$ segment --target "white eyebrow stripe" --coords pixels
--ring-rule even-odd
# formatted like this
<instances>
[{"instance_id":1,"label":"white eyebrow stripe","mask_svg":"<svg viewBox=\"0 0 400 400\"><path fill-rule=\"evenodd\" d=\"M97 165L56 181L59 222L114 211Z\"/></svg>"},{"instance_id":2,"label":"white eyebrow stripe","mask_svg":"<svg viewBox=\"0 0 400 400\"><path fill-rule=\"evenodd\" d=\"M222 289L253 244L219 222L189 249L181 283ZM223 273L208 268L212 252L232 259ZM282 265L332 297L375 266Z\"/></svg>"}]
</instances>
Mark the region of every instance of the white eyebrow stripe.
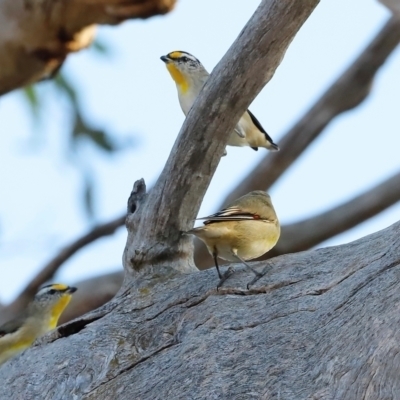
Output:
<instances>
[{"instance_id":1,"label":"white eyebrow stripe","mask_svg":"<svg viewBox=\"0 0 400 400\"><path fill-rule=\"evenodd\" d=\"M45 287L39 290L37 293L38 296L42 295L49 292L50 289L51 291L51 287L50 286L46 286L48 287Z\"/></svg>"},{"instance_id":2,"label":"white eyebrow stripe","mask_svg":"<svg viewBox=\"0 0 400 400\"><path fill-rule=\"evenodd\" d=\"M175 51L181 53L180 57L178 58L174 58L177 60L181 59L182 57L186 57L195 62L201 63L200 62L196 57L189 53L184 51ZM174 53L176 52L171 52Z\"/></svg>"}]
</instances>

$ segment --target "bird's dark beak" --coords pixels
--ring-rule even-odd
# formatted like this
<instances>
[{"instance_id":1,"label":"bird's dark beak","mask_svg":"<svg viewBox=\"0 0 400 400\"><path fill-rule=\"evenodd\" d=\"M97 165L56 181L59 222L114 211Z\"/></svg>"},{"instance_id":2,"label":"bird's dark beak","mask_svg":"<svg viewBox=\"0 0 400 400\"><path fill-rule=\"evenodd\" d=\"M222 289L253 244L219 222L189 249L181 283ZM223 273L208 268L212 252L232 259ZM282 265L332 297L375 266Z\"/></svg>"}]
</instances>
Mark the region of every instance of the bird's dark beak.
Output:
<instances>
[{"instance_id":1,"label":"bird's dark beak","mask_svg":"<svg viewBox=\"0 0 400 400\"><path fill-rule=\"evenodd\" d=\"M66 292L71 294L77 291L77 288L75 287L69 287Z\"/></svg>"},{"instance_id":2,"label":"bird's dark beak","mask_svg":"<svg viewBox=\"0 0 400 400\"><path fill-rule=\"evenodd\" d=\"M160 58L163 62L167 63L170 62L170 58L169 60L168 56L161 56Z\"/></svg>"}]
</instances>

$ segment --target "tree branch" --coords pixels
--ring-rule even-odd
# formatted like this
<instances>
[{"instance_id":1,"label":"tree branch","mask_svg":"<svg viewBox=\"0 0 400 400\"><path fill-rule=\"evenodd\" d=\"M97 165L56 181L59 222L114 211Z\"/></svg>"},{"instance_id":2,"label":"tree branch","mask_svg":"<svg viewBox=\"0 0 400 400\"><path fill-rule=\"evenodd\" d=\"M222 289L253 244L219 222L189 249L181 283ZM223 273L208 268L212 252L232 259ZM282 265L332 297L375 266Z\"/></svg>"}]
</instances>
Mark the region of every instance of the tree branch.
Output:
<instances>
[{"instance_id":1,"label":"tree branch","mask_svg":"<svg viewBox=\"0 0 400 400\"><path fill-rule=\"evenodd\" d=\"M399 0L377 0L380 2L384 5L389 8L396 18L400 18L400 4Z\"/></svg>"},{"instance_id":2,"label":"tree branch","mask_svg":"<svg viewBox=\"0 0 400 400\"><path fill-rule=\"evenodd\" d=\"M192 238L181 234L192 227L202 199L223 153L227 140L240 116L263 87L272 77L293 37L318 3L318 0L307 0L300 3L294 0L264 0L226 54L213 71L185 121L165 167L155 186L149 195L143 211L134 217L141 220L137 223L137 234L128 236L124 258L124 266L129 272L160 273L160 266L173 264L172 269L181 272L189 272L195 269L192 259ZM204 124L204 116L207 116L207 124Z\"/></svg>"},{"instance_id":3,"label":"tree branch","mask_svg":"<svg viewBox=\"0 0 400 400\"><path fill-rule=\"evenodd\" d=\"M114 24L130 18L145 18L155 15L164 14L172 9L176 0L60 0L56 1L42 0L0 0L0 95L22 86L53 75L60 67L69 53L83 49L92 43L95 33L95 24Z\"/></svg>"},{"instance_id":4,"label":"tree branch","mask_svg":"<svg viewBox=\"0 0 400 400\"><path fill-rule=\"evenodd\" d=\"M303 221L287 225L283 227L280 239L276 247L268 253L268 258L283 254L306 250L332 237L348 230L383 211L400 200L400 172L387 180L366 192L330 210Z\"/></svg>"},{"instance_id":5,"label":"tree branch","mask_svg":"<svg viewBox=\"0 0 400 400\"><path fill-rule=\"evenodd\" d=\"M342 113L356 107L366 98L370 91L372 80L379 69L397 46L400 40L400 21L392 17L367 47L353 63L331 86L311 108L284 136L279 142L281 152L268 153L263 159L236 187L225 199L221 206L225 206L233 200L253 190L268 190L304 151L321 133L332 120Z\"/></svg>"},{"instance_id":6,"label":"tree branch","mask_svg":"<svg viewBox=\"0 0 400 400\"><path fill-rule=\"evenodd\" d=\"M124 224L126 218L125 215L106 223L97 226L65 247L41 269L41 270L29 283L12 303L3 308L0 315L0 323L9 319L23 310L32 299L39 287L52 278L59 268L65 262L77 252L85 246L102 237L113 234L116 230Z\"/></svg>"},{"instance_id":7,"label":"tree branch","mask_svg":"<svg viewBox=\"0 0 400 400\"><path fill-rule=\"evenodd\" d=\"M126 400L179 399L280 399L288 400L311 399L394 399L400 391L398 345L398 333L400 326L400 222L384 230L346 245L286 255L270 260L270 271L250 290L245 289L251 274L244 268L232 276L228 286L217 291L215 270L180 276L171 279L154 279L149 286L122 295L112 301L112 306L58 328L37 344L0 368L0 399L44 400L81 399L91 400L110 399ZM260 272L266 262L253 264Z\"/></svg>"}]
</instances>

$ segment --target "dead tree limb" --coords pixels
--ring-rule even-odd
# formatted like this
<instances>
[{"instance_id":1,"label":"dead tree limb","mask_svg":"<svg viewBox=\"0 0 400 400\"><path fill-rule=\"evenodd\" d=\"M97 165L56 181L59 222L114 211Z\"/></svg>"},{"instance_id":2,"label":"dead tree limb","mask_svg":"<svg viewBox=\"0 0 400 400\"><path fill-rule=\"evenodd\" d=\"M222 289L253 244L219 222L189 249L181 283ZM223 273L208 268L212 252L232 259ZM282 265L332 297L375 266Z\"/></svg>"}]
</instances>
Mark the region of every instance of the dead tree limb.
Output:
<instances>
[{"instance_id":1,"label":"dead tree limb","mask_svg":"<svg viewBox=\"0 0 400 400\"><path fill-rule=\"evenodd\" d=\"M400 222L385 230L345 245L281 256L269 261L271 270L250 291L244 288L251 277L245 269L234 275L228 287L217 291L215 270L210 270L166 280L162 278L152 280L151 286L124 293L109 304L107 309L99 310L59 328L46 338L47 343L33 347L0 369L0 398L32 400L39 399L63 400L67 398L91 400L114 399L122 400L185 399L285 399L364 400L393 399L400 393L398 332L400 327ZM266 262L253 263L260 272Z\"/></svg>"},{"instance_id":2,"label":"dead tree limb","mask_svg":"<svg viewBox=\"0 0 400 400\"><path fill-rule=\"evenodd\" d=\"M171 10L175 4L175 0L60 0L56 1L42 0L0 0L0 95L22 86L53 75L60 67L69 53L85 48L91 44L95 35L95 24L114 24L130 18L145 18L155 15L163 14Z\"/></svg>"}]
</instances>

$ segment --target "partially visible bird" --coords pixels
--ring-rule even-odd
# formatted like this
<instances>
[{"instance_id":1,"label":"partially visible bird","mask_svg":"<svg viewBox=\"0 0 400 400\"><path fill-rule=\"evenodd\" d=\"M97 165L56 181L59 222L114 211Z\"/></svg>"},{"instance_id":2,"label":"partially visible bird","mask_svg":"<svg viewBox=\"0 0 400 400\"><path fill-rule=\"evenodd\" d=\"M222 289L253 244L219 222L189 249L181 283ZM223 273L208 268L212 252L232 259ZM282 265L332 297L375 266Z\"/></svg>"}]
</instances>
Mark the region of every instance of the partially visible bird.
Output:
<instances>
[{"instance_id":1,"label":"partially visible bird","mask_svg":"<svg viewBox=\"0 0 400 400\"><path fill-rule=\"evenodd\" d=\"M198 59L189 53L182 51L174 51L160 58L165 64L171 76L176 84L179 100L182 110L186 116L209 76L210 75ZM263 147L273 151L278 151L279 147L273 141L253 114L248 109L242 116L231 135L227 144L231 146L250 146L253 150L258 150L258 147Z\"/></svg>"},{"instance_id":2,"label":"partially visible bird","mask_svg":"<svg viewBox=\"0 0 400 400\"><path fill-rule=\"evenodd\" d=\"M195 235L205 243L209 252L214 259L220 280L218 287L225 281L232 271L227 270L227 275L222 276L220 272L217 257L233 262L241 262L257 276L261 276L246 261L259 257L273 248L279 239L280 233L280 225L269 195L263 191L253 191L245 195L234 201L224 209L212 215L200 219L205 220L204 226L194 228L186 233Z\"/></svg>"},{"instance_id":3,"label":"partially visible bird","mask_svg":"<svg viewBox=\"0 0 400 400\"><path fill-rule=\"evenodd\" d=\"M43 287L38 291L33 300L22 314L16 318L0 326L0 365L31 345L37 338L43 335L57 326L58 319L70 301L72 294L78 289L62 284L50 284Z\"/></svg>"}]
</instances>

